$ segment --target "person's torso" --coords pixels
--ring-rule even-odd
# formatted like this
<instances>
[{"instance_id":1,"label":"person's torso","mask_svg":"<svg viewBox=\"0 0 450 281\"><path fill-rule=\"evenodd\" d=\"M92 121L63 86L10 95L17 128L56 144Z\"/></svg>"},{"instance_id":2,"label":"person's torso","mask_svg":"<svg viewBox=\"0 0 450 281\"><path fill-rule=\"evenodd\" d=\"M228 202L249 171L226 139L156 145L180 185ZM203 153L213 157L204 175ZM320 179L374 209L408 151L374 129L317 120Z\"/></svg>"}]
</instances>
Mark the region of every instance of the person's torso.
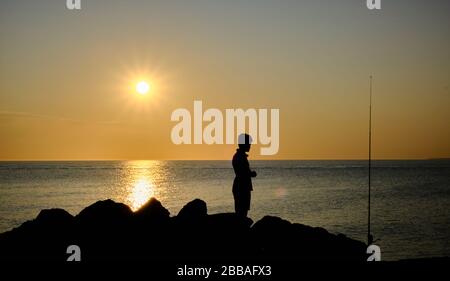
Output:
<instances>
[{"instance_id":1,"label":"person's torso","mask_svg":"<svg viewBox=\"0 0 450 281\"><path fill-rule=\"evenodd\" d=\"M235 174L235 177L233 185L233 192L244 191L252 191L252 185L249 162L246 154L239 151L237 151L233 157L232 163Z\"/></svg>"}]
</instances>

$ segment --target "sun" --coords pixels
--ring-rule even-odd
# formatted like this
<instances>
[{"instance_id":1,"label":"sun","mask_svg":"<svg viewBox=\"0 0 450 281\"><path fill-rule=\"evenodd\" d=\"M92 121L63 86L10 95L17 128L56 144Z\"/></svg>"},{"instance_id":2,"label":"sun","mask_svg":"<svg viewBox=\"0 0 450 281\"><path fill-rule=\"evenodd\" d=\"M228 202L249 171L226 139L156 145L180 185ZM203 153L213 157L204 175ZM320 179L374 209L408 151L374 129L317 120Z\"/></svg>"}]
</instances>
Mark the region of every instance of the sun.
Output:
<instances>
[{"instance_id":1,"label":"sun","mask_svg":"<svg viewBox=\"0 0 450 281\"><path fill-rule=\"evenodd\" d=\"M150 86L148 82L144 81L141 81L136 84L136 90L139 94L144 95L148 93L150 89Z\"/></svg>"}]
</instances>

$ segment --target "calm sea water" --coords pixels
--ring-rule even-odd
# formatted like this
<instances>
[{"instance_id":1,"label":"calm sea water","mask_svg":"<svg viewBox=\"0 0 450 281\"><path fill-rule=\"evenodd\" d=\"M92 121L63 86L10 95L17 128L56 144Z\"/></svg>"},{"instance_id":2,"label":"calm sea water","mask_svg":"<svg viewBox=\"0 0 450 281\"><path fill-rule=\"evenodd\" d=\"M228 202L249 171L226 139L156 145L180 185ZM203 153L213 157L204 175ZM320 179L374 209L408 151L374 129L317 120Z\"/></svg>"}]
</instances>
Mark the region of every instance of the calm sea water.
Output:
<instances>
[{"instance_id":1,"label":"calm sea water","mask_svg":"<svg viewBox=\"0 0 450 281\"><path fill-rule=\"evenodd\" d=\"M197 197L207 201L209 213L233 212L231 188L234 175L230 161L85 161L79 162L0 162L0 232L6 231L36 217L42 208L63 208L75 215L85 207L99 200L110 198L127 204L135 210L153 196L159 199L172 215L176 215L183 205ZM367 161L251 161L252 167L259 173L255 181L250 215L255 221L266 215L276 215L291 221L314 226L321 226L334 233L342 233L355 239L366 240L367 222ZM450 161L444 160L427 161L374 161L372 173L372 231L382 249L382 258L386 260L439 256L450 256Z\"/></svg>"}]
</instances>

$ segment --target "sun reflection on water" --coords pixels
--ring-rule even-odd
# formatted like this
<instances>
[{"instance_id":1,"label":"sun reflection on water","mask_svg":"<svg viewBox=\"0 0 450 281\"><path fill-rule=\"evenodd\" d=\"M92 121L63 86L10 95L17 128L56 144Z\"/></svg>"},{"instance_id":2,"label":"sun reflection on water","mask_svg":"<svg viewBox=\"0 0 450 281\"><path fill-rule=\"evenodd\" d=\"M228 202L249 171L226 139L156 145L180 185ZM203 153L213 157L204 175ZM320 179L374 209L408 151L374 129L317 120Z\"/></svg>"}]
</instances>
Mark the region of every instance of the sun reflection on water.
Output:
<instances>
[{"instance_id":1,"label":"sun reflection on water","mask_svg":"<svg viewBox=\"0 0 450 281\"><path fill-rule=\"evenodd\" d=\"M134 211L138 210L141 206L145 204L153 195L154 197L154 187L150 179L146 177L142 177L135 181L128 196L127 200L129 203L130 208Z\"/></svg>"},{"instance_id":2,"label":"sun reflection on water","mask_svg":"<svg viewBox=\"0 0 450 281\"><path fill-rule=\"evenodd\" d=\"M152 197L156 197L161 195L158 191L158 183L165 177L164 166L162 162L158 161L128 161L126 165L124 180L125 187L124 198L127 205L134 211L138 210L143 205Z\"/></svg>"}]
</instances>

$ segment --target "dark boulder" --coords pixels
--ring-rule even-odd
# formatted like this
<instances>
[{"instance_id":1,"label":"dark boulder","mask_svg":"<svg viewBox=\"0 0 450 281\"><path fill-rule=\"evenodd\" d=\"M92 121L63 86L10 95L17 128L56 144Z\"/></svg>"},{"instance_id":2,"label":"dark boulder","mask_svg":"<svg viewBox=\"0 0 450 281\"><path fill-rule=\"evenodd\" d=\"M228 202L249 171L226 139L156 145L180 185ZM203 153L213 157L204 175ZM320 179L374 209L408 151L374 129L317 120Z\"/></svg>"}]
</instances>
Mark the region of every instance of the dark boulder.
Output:
<instances>
[{"instance_id":1,"label":"dark boulder","mask_svg":"<svg viewBox=\"0 0 450 281\"><path fill-rule=\"evenodd\" d=\"M196 199L186 204L179 212L177 216L177 218L182 219L201 219L206 217L207 215L207 207L206 202L200 199Z\"/></svg>"},{"instance_id":2,"label":"dark boulder","mask_svg":"<svg viewBox=\"0 0 450 281\"><path fill-rule=\"evenodd\" d=\"M169 219L170 213L166 208L162 206L161 202L156 199L156 198L153 197L145 203L142 207L137 210L134 214L135 217L142 219L157 221L166 221Z\"/></svg>"},{"instance_id":3,"label":"dark boulder","mask_svg":"<svg viewBox=\"0 0 450 281\"><path fill-rule=\"evenodd\" d=\"M255 238L252 242L252 247L256 255L260 256L297 259L304 260L364 260L366 247L364 243L350 239L342 235L337 235L331 234L323 228L317 227L312 227L295 223L293 224L277 217L267 216L255 223L251 230L251 236Z\"/></svg>"},{"instance_id":4,"label":"dark boulder","mask_svg":"<svg viewBox=\"0 0 450 281\"><path fill-rule=\"evenodd\" d=\"M68 243L72 238L74 226L73 223L74 219L73 216L63 209L47 209L41 211L35 219L24 223L19 227L7 232L0 234L0 260L42 260L63 259L65 255L65 249L61 246Z\"/></svg>"},{"instance_id":5,"label":"dark boulder","mask_svg":"<svg viewBox=\"0 0 450 281\"><path fill-rule=\"evenodd\" d=\"M150 198L145 204L134 213L133 217L134 221L133 226L130 230L132 232L131 247L141 250L146 253L151 253L155 256L162 256L166 254L166 250L170 247L169 243L164 243L171 240L171 226L170 224L171 220L169 211L155 198Z\"/></svg>"},{"instance_id":6,"label":"dark boulder","mask_svg":"<svg viewBox=\"0 0 450 281\"><path fill-rule=\"evenodd\" d=\"M265 216L260 220L255 223L252 227L253 231L257 232L261 232L265 233L270 232L284 232L289 230L292 224L288 221L274 216Z\"/></svg>"},{"instance_id":7,"label":"dark boulder","mask_svg":"<svg viewBox=\"0 0 450 281\"><path fill-rule=\"evenodd\" d=\"M230 259L237 256L241 257L245 255L248 248L248 243L249 239L248 235L252 221L251 219L238 216L233 213L223 213L219 214L187 217L178 218L178 216L173 218L173 222L171 226L171 232L166 238L171 241L170 245L173 255L185 259L202 259L206 258L211 259L221 259L225 258Z\"/></svg>"},{"instance_id":8,"label":"dark boulder","mask_svg":"<svg viewBox=\"0 0 450 281\"><path fill-rule=\"evenodd\" d=\"M82 259L87 261L94 260L102 260L117 259L121 256L126 255L126 251L127 243L124 241L130 241L131 231L133 224L133 212L128 206L122 203L118 203L108 199L109 200L98 201L82 210L75 218L76 227L75 238L71 240L71 244L79 245L84 253L89 253L89 255L84 254Z\"/></svg>"},{"instance_id":9,"label":"dark boulder","mask_svg":"<svg viewBox=\"0 0 450 281\"><path fill-rule=\"evenodd\" d=\"M56 226L57 225L59 226L69 224L73 221L73 216L65 210L63 209L53 208L55 209L45 209L41 211L38 215L35 220L38 224L43 225L47 225L51 226L52 225Z\"/></svg>"},{"instance_id":10,"label":"dark boulder","mask_svg":"<svg viewBox=\"0 0 450 281\"><path fill-rule=\"evenodd\" d=\"M225 233L234 233L240 231L246 231L250 229L250 227L253 223L252 219L245 217L239 216L234 213L221 213L208 216L208 227L215 231L215 232L227 234Z\"/></svg>"},{"instance_id":11,"label":"dark boulder","mask_svg":"<svg viewBox=\"0 0 450 281\"><path fill-rule=\"evenodd\" d=\"M125 221L131 218L132 214L133 214L130 208L126 205L122 203L117 203L110 199L102 201L98 201L82 210L75 218L77 222L86 225L94 225L117 224Z\"/></svg>"}]
</instances>

